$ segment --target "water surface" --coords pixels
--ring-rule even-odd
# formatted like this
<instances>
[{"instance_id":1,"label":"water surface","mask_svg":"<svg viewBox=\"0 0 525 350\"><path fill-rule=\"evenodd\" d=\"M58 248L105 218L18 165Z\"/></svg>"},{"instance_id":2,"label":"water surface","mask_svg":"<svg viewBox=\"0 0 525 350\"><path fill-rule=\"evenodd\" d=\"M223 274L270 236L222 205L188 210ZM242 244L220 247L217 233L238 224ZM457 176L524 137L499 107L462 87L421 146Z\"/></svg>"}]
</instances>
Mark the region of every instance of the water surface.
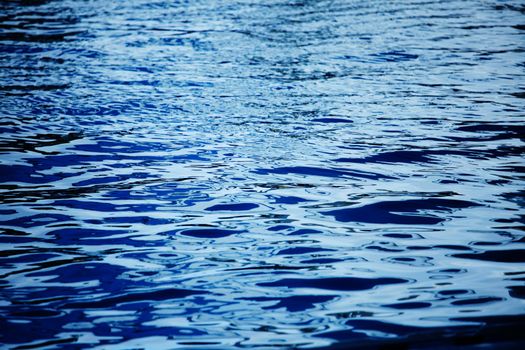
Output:
<instances>
[{"instance_id":1,"label":"water surface","mask_svg":"<svg viewBox=\"0 0 525 350\"><path fill-rule=\"evenodd\" d=\"M182 1L8 1L0 3L0 343L12 348L93 348L226 349L324 346L341 342L398 339L427 331L446 332L502 324L517 328L525 323L524 161L524 4L518 1L359 1L355 0Z\"/></svg>"}]
</instances>

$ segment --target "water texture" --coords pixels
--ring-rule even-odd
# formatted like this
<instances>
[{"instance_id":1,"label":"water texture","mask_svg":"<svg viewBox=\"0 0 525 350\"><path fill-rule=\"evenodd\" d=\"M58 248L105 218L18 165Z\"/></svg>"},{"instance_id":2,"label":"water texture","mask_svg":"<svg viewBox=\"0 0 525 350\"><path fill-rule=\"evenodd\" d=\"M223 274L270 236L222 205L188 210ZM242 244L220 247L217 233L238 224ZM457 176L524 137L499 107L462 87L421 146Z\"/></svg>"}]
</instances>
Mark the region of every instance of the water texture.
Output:
<instances>
[{"instance_id":1,"label":"water texture","mask_svg":"<svg viewBox=\"0 0 525 350\"><path fill-rule=\"evenodd\" d=\"M286 0L88 1L51 1L2 1L0 7L0 343L10 348L207 349L318 347L342 342L399 339L426 331L447 332L492 324L525 325L524 145L525 5L521 1L473 0L429 1Z\"/></svg>"}]
</instances>

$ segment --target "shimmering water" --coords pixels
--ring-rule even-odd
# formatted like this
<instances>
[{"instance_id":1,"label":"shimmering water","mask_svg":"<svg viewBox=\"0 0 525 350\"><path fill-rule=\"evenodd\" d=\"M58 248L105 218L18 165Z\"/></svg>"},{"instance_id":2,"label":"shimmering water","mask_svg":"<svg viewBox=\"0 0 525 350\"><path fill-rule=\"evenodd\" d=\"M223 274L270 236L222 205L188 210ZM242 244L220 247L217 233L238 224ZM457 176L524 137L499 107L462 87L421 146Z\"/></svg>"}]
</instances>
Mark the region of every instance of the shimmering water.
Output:
<instances>
[{"instance_id":1,"label":"shimmering water","mask_svg":"<svg viewBox=\"0 0 525 350\"><path fill-rule=\"evenodd\" d=\"M440 333L497 324L524 325L525 305L524 173L525 5L519 1L476 0L426 1L289 0L67 1L5 1L0 4L0 253L0 343L13 348L49 347L122 349L139 348L225 349L323 346L345 341L397 339L431 330Z\"/></svg>"}]
</instances>

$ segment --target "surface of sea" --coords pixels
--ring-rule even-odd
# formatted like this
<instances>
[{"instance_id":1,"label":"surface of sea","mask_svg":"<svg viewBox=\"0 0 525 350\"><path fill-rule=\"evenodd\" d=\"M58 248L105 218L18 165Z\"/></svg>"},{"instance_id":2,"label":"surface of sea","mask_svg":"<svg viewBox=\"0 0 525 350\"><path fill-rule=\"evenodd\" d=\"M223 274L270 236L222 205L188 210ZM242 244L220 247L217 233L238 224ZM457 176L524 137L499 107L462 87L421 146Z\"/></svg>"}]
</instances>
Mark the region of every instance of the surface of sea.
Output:
<instances>
[{"instance_id":1,"label":"surface of sea","mask_svg":"<svg viewBox=\"0 0 525 350\"><path fill-rule=\"evenodd\" d=\"M12 348L215 349L315 347L351 341L393 340L430 331L448 332L491 324L524 324L525 298L524 178L525 4L519 1L475 0L427 1L338 0L198 1L75 1L2 1L0 14L0 343Z\"/></svg>"}]
</instances>

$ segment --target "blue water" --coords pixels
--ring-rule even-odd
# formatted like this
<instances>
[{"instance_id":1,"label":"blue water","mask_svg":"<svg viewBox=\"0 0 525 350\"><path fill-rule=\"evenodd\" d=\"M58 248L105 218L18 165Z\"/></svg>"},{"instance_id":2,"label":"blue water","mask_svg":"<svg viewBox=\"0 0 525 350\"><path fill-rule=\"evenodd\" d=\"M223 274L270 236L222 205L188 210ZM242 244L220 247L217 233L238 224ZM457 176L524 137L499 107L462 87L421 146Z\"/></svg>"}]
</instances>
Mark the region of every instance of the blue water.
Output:
<instances>
[{"instance_id":1,"label":"blue water","mask_svg":"<svg viewBox=\"0 0 525 350\"><path fill-rule=\"evenodd\" d=\"M0 343L9 348L212 349L319 347L349 341L393 340L433 331L442 333L501 324L512 326L525 324L524 144L525 98L525 4L512 0L386 1L329 0L45 1L1 1L0 11Z\"/></svg>"}]
</instances>

